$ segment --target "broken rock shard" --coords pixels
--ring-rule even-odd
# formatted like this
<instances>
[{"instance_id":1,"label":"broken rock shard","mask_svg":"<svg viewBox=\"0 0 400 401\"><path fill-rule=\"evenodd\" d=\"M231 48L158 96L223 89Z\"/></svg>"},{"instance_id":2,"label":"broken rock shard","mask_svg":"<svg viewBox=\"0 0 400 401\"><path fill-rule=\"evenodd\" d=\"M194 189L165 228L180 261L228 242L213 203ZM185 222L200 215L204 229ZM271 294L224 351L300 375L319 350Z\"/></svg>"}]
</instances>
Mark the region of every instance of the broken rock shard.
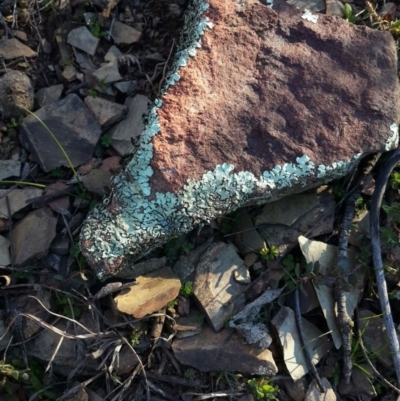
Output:
<instances>
[{"instance_id":1,"label":"broken rock shard","mask_svg":"<svg viewBox=\"0 0 400 401\"><path fill-rule=\"evenodd\" d=\"M81 236L82 251L99 277L106 278L172 238L210 220L250 203L265 203L315 186L346 174L365 155L397 147L400 103L395 43L389 33L353 25L335 17L302 18L303 12L281 1L275 2L272 9L256 0L227 2L223 0L195 0L187 11L179 47L162 91L162 99L157 100L146 115L139 145L121 173L113 178L112 194L90 214L84 225Z\"/></svg>"}]
</instances>

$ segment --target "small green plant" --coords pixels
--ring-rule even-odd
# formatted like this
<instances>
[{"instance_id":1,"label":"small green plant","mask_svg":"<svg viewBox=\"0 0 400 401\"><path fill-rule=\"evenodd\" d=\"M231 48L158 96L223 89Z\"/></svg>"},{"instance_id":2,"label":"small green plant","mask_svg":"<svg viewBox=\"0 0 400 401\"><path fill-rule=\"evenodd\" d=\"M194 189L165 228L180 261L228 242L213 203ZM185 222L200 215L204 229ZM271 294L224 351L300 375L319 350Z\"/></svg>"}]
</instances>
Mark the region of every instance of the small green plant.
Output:
<instances>
[{"instance_id":1,"label":"small green plant","mask_svg":"<svg viewBox=\"0 0 400 401\"><path fill-rule=\"evenodd\" d=\"M380 230L382 242L383 243L385 248L388 249L392 249L396 248L397 245L399 245L399 239L398 235L394 230L393 228L389 227L381 227Z\"/></svg>"},{"instance_id":2,"label":"small green plant","mask_svg":"<svg viewBox=\"0 0 400 401\"><path fill-rule=\"evenodd\" d=\"M21 114L18 118L11 118L9 122L8 124L7 122L7 128L14 128L19 126L23 121L24 118Z\"/></svg>"},{"instance_id":3,"label":"small green plant","mask_svg":"<svg viewBox=\"0 0 400 401\"><path fill-rule=\"evenodd\" d=\"M366 203L365 202L362 196L360 196L356 199L355 206L355 214L358 215L359 215L367 209Z\"/></svg>"},{"instance_id":4,"label":"small green plant","mask_svg":"<svg viewBox=\"0 0 400 401\"><path fill-rule=\"evenodd\" d=\"M112 140L112 138L107 134L103 134L105 135L101 136L100 143L102 147L106 148L110 147Z\"/></svg>"},{"instance_id":5,"label":"small green plant","mask_svg":"<svg viewBox=\"0 0 400 401\"><path fill-rule=\"evenodd\" d=\"M272 260L276 259L279 255L279 253L278 249L274 246L268 246L270 247L265 247L261 249L259 253L261 258L264 260Z\"/></svg>"},{"instance_id":6,"label":"small green plant","mask_svg":"<svg viewBox=\"0 0 400 401\"><path fill-rule=\"evenodd\" d=\"M95 90L91 90L88 94L90 97L95 98L98 96L98 92Z\"/></svg>"},{"instance_id":7,"label":"small green plant","mask_svg":"<svg viewBox=\"0 0 400 401\"><path fill-rule=\"evenodd\" d=\"M204 314L198 314L194 319L194 321L200 324L201 325L203 325L204 324L205 316Z\"/></svg>"},{"instance_id":8,"label":"small green plant","mask_svg":"<svg viewBox=\"0 0 400 401\"><path fill-rule=\"evenodd\" d=\"M80 316L82 312L80 308L75 306L75 299L69 295L63 293L57 292L56 295L56 303L60 306L62 307L62 314L67 317L73 319L71 318L76 318ZM71 309L72 306L72 311Z\"/></svg>"},{"instance_id":9,"label":"small green plant","mask_svg":"<svg viewBox=\"0 0 400 401\"><path fill-rule=\"evenodd\" d=\"M88 25L90 31L92 35L98 38L104 37L108 35L108 32L102 29L102 28L99 22L97 21L94 22L90 21Z\"/></svg>"},{"instance_id":10,"label":"small green plant","mask_svg":"<svg viewBox=\"0 0 400 401\"><path fill-rule=\"evenodd\" d=\"M353 10L350 4L346 3L344 4L343 15L344 19L350 22L351 23L355 23L361 20L362 19L360 16L361 14L365 12L365 10L362 10L360 13L356 14L353 13Z\"/></svg>"},{"instance_id":11,"label":"small green plant","mask_svg":"<svg viewBox=\"0 0 400 401\"><path fill-rule=\"evenodd\" d=\"M136 329L133 329L130 335L130 341L132 346L137 346L139 345L141 341L140 340L141 335L140 330Z\"/></svg>"},{"instance_id":12,"label":"small green plant","mask_svg":"<svg viewBox=\"0 0 400 401\"><path fill-rule=\"evenodd\" d=\"M31 388L30 395L32 395L37 392L43 389L47 385L44 383L45 379L45 369L42 363L31 360L29 363L29 371L25 376L24 374L20 375L18 380L22 380L28 383ZM54 400L57 398L56 394L49 390L44 391L36 398L43 400ZM12 360L12 366L21 372L25 367L25 363L21 360Z\"/></svg>"},{"instance_id":13,"label":"small green plant","mask_svg":"<svg viewBox=\"0 0 400 401\"><path fill-rule=\"evenodd\" d=\"M81 250L78 243L74 243L70 248L70 257L75 258L77 262L80 272L84 272L82 271L85 269L86 261L84 257L81 252Z\"/></svg>"},{"instance_id":14,"label":"small green plant","mask_svg":"<svg viewBox=\"0 0 400 401\"><path fill-rule=\"evenodd\" d=\"M216 380L216 387L217 385L217 388L221 381L225 381L231 389L232 389L237 386L241 375L232 373L228 371L220 371L222 372L218 372Z\"/></svg>"},{"instance_id":15,"label":"small green plant","mask_svg":"<svg viewBox=\"0 0 400 401\"><path fill-rule=\"evenodd\" d=\"M181 247L182 252L185 254L189 254L190 252L190 251L194 249L194 244L188 242L184 242Z\"/></svg>"},{"instance_id":16,"label":"small green plant","mask_svg":"<svg viewBox=\"0 0 400 401\"><path fill-rule=\"evenodd\" d=\"M180 289L179 294L179 295L184 297L186 298L193 294L193 286L192 282L188 282L190 281L186 282L183 282Z\"/></svg>"},{"instance_id":17,"label":"small green plant","mask_svg":"<svg viewBox=\"0 0 400 401\"><path fill-rule=\"evenodd\" d=\"M57 167L51 171L51 175L56 178L61 178L63 176L64 172L62 168L61 167Z\"/></svg>"},{"instance_id":18,"label":"small green plant","mask_svg":"<svg viewBox=\"0 0 400 401\"><path fill-rule=\"evenodd\" d=\"M100 90L104 91L106 88L106 78L104 78L100 80L97 85Z\"/></svg>"},{"instance_id":19,"label":"small green plant","mask_svg":"<svg viewBox=\"0 0 400 401\"><path fill-rule=\"evenodd\" d=\"M248 381L249 390L257 401L260 400L276 400L276 395L278 394L279 388L272 385L270 380L265 378L260 378L258 379L252 379Z\"/></svg>"},{"instance_id":20,"label":"small green plant","mask_svg":"<svg viewBox=\"0 0 400 401\"><path fill-rule=\"evenodd\" d=\"M399 173L395 171L391 174L391 177L389 183L389 184L393 190L398 190L400 187L400 173Z\"/></svg>"},{"instance_id":21,"label":"small green plant","mask_svg":"<svg viewBox=\"0 0 400 401\"><path fill-rule=\"evenodd\" d=\"M192 381L194 380L196 376L196 372L194 370L189 368L190 369L186 369L184 373L184 377L189 380Z\"/></svg>"}]
</instances>

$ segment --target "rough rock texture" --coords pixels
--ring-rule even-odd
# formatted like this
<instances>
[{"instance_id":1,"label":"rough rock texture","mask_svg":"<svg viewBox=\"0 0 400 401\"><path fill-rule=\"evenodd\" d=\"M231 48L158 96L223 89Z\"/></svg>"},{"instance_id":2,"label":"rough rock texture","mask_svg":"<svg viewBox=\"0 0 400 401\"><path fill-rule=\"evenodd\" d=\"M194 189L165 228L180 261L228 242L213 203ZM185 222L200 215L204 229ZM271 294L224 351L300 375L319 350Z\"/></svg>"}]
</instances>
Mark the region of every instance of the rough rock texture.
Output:
<instances>
[{"instance_id":1,"label":"rough rock texture","mask_svg":"<svg viewBox=\"0 0 400 401\"><path fill-rule=\"evenodd\" d=\"M390 34L351 24L335 17L302 18L302 12L282 1L269 8L258 1L195 0L187 13L179 50L175 56L170 74L166 78L162 100L157 100L148 114L138 147L122 173L114 179L113 193L110 199L92 213L82 230L82 249L100 278L116 273L129 258L134 260L180 233L251 202L267 202L317 185L347 173L358 159L368 153L389 150L397 145L400 103L395 44Z\"/></svg>"},{"instance_id":2,"label":"rough rock texture","mask_svg":"<svg viewBox=\"0 0 400 401\"><path fill-rule=\"evenodd\" d=\"M11 215L28 206L26 203L27 200L37 197L41 196L43 191L41 189L28 187L21 189L15 189L7 194L9 201ZM9 218L8 209L5 195L9 190L0 190L0 218Z\"/></svg>"},{"instance_id":3,"label":"rough rock texture","mask_svg":"<svg viewBox=\"0 0 400 401\"><path fill-rule=\"evenodd\" d=\"M200 259L196 268L193 286L193 294L200 308L207 318L211 326L217 331L223 328L226 321L234 314L240 311L245 306L245 296L243 292L246 286L237 282L234 276L234 272L243 272L247 271L243 261L237 254L233 246L220 242L212 245L206 249Z\"/></svg>"},{"instance_id":4,"label":"rough rock texture","mask_svg":"<svg viewBox=\"0 0 400 401\"><path fill-rule=\"evenodd\" d=\"M60 142L75 167L89 161L92 157L95 146L101 134L101 129L99 124L76 94L71 94L61 100L48 105L35 112L35 115L43 121ZM20 132L22 144L31 152L33 160L37 161L43 170L48 172L57 167L64 166L68 166L67 161L55 142L50 138L48 132L32 114L24 119ZM45 142L46 146L42 146Z\"/></svg>"},{"instance_id":5,"label":"rough rock texture","mask_svg":"<svg viewBox=\"0 0 400 401\"><path fill-rule=\"evenodd\" d=\"M181 364L192 366L202 371L224 371L246 373L271 376L277 374L277 369L271 352L267 349L256 348L243 343L241 336L237 334L231 329L226 329L216 334L209 326L204 326L202 332L198 335L175 340L172 345L174 355Z\"/></svg>"},{"instance_id":6,"label":"rough rock texture","mask_svg":"<svg viewBox=\"0 0 400 401\"><path fill-rule=\"evenodd\" d=\"M34 89L31 81L27 75L19 71L10 70L0 78L0 115L4 118L16 118L26 113L19 107L21 107L32 111L34 104Z\"/></svg>"},{"instance_id":7,"label":"rough rock texture","mask_svg":"<svg viewBox=\"0 0 400 401\"><path fill-rule=\"evenodd\" d=\"M39 258L46 255L52 241L56 234L56 229L57 219L50 210L50 209L46 207L44 208L38 209L30 213L16 224L13 231L12 245L13 253L13 264L20 265L26 263L34 258Z\"/></svg>"},{"instance_id":8,"label":"rough rock texture","mask_svg":"<svg viewBox=\"0 0 400 401\"><path fill-rule=\"evenodd\" d=\"M15 39L4 39L6 38L0 40L0 56L6 60L10 60L21 57L25 57L29 58L36 57L37 53L27 46L22 43L18 40L14 38Z\"/></svg>"}]
</instances>

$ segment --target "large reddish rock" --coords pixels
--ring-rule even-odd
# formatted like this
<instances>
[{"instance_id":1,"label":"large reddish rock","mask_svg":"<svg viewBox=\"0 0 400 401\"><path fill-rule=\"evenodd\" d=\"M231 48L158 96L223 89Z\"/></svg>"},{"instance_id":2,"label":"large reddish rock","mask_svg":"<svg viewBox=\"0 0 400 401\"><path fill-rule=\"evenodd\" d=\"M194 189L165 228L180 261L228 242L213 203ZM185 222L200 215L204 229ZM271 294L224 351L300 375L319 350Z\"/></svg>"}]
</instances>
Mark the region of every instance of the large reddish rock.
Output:
<instances>
[{"instance_id":1,"label":"large reddish rock","mask_svg":"<svg viewBox=\"0 0 400 401\"><path fill-rule=\"evenodd\" d=\"M148 113L139 146L121 174L115 177L112 196L88 218L82 232L82 249L100 278L117 272L119 268L180 233L251 202L265 202L312 187L347 173L360 158L370 153L390 150L398 143L399 103L399 89L395 43L390 34L351 24L337 17L313 16L280 1L270 9L257 0L241 1L209 0L209 7L201 0L195 0L188 12L180 46L165 86L163 96Z\"/></svg>"}]
</instances>

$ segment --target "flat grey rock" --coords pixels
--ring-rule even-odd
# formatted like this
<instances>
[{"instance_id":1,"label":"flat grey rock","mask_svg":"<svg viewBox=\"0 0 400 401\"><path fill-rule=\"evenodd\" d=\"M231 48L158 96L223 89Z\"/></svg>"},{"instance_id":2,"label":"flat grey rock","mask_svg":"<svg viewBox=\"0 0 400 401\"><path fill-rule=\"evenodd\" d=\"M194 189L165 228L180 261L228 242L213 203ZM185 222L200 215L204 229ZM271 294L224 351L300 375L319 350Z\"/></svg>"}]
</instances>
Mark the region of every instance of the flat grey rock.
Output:
<instances>
[{"instance_id":1,"label":"flat grey rock","mask_svg":"<svg viewBox=\"0 0 400 401\"><path fill-rule=\"evenodd\" d=\"M271 352L267 349L259 349L243 343L241 336L236 333L231 329L225 329L216 334L209 326L204 326L202 331L199 335L191 336L187 338L177 339L173 342L172 347L175 356L180 363L194 367L204 372L213 371L226 371L271 376L277 374L277 368Z\"/></svg>"},{"instance_id":2,"label":"flat grey rock","mask_svg":"<svg viewBox=\"0 0 400 401\"><path fill-rule=\"evenodd\" d=\"M312 381L307 391L305 401L336 401L337 399L336 395L329 381L324 377L321 380L324 387L325 387L326 391L325 393L322 393L319 388L317 384L315 379Z\"/></svg>"},{"instance_id":3,"label":"flat grey rock","mask_svg":"<svg viewBox=\"0 0 400 401\"><path fill-rule=\"evenodd\" d=\"M127 93L134 90L138 87L137 81L123 81L125 82L120 82L114 83L114 87L120 92L123 93Z\"/></svg>"},{"instance_id":4,"label":"flat grey rock","mask_svg":"<svg viewBox=\"0 0 400 401\"><path fill-rule=\"evenodd\" d=\"M108 132L112 139L111 146L122 156L127 155L133 148L131 138L135 139L139 136L143 129L143 114L147 112L150 100L145 95L136 95L135 97L126 99L125 105L128 109L127 116Z\"/></svg>"},{"instance_id":5,"label":"flat grey rock","mask_svg":"<svg viewBox=\"0 0 400 401\"><path fill-rule=\"evenodd\" d=\"M20 177L21 169L21 164L19 161L7 160L0 160L0 180L3 180L7 178L14 177ZM0 199L0 203L1 205L1 201Z\"/></svg>"},{"instance_id":6,"label":"flat grey rock","mask_svg":"<svg viewBox=\"0 0 400 401\"><path fill-rule=\"evenodd\" d=\"M114 45L110 47L110 48L104 57L105 61L111 62L120 57L123 56L123 53Z\"/></svg>"},{"instance_id":7,"label":"flat grey rock","mask_svg":"<svg viewBox=\"0 0 400 401\"><path fill-rule=\"evenodd\" d=\"M35 113L47 126L56 137L61 144L75 167L91 160L96 145L101 135L101 128L99 124L78 96L74 94L70 94L66 98L37 110ZM61 166L68 166L67 161L58 147L49 134L38 121L35 117L30 115L24 119L20 131L21 142L31 153L33 160L39 163L42 169L47 172Z\"/></svg>"},{"instance_id":8,"label":"flat grey rock","mask_svg":"<svg viewBox=\"0 0 400 401\"><path fill-rule=\"evenodd\" d=\"M82 183L87 190L93 194L97 195L101 197L105 196L109 191L111 184L111 176L112 176L110 172L98 169L94 169L87 174L81 177Z\"/></svg>"},{"instance_id":9,"label":"flat grey rock","mask_svg":"<svg viewBox=\"0 0 400 401\"><path fill-rule=\"evenodd\" d=\"M0 78L0 114L5 118L17 118L25 113L21 108L32 110L34 106L34 90L33 85L29 77L25 73L18 71L10 70Z\"/></svg>"},{"instance_id":10,"label":"flat grey rock","mask_svg":"<svg viewBox=\"0 0 400 401\"><path fill-rule=\"evenodd\" d=\"M42 195L42 190L38 188L27 187L22 189L15 189L8 193L7 196L9 200L11 215L28 206L26 202L29 199L35 198ZM0 190L0 218L8 219L8 210L5 196L2 196L9 190ZM0 161L0 171L2 170Z\"/></svg>"},{"instance_id":11,"label":"flat grey rock","mask_svg":"<svg viewBox=\"0 0 400 401\"><path fill-rule=\"evenodd\" d=\"M271 322L275 327L278 332L279 339L283 348L284 360L289 373L293 380L298 380L308 373L309 369L307 361L305 357L293 310L287 307L282 307ZM332 344L328 339L318 328L303 318L302 318L304 333L312 358L313 363L317 364L326 353L332 348Z\"/></svg>"},{"instance_id":12,"label":"flat grey rock","mask_svg":"<svg viewBox=\"0 0 400 401\"><path fill-rule=\"evenodd\" d=\"M243 292L246 286L237 282L234 277L234 272L248 271L243 261L237 254L233 247L225 243L219 242L212 245L204 251L196 267L193 288L193 294L201 311L205 314L207 319L215 331L219 331L223 328L226 321L234 314L238 312L244 307L245 299Z\"/></svg>"},{"instance_id":13,"label":"flat grey rock","mask_svg":"<svg viewBox=\"0 0 400 401\"><path fill-rule=\"evenodd\" d=\"M17 39L0 39L0 56L7 60L11 60L22 57L31 58L37 56L37 53L27 46L25 45Z\"/></svg>"},{"instance_id":14,"label":"flat grey rock","mask_svg":"<svg viewBox=\"0 0 400 401\"><path fill-rule=\"evenodd\" d=\"M103 130L110 126L123 119L127 113L127 107L123 105L98 97L87 96L84 101L85 104L96 119L99 123Z\"/></svg>"},{"instance_id":15,"label":"flat grey rock","mask_svg":"<svg viewBox=\"0 0 400 401\"><path fill-rule=\"evenodd\" d=\"M141 37L142 33L128 25L122 23L118 21L115 21L113 26L112 33L112 37L117 45L118 44L124 45L135 43L139 41Z\"/></svg>"},{"instance_id":16,"label":"flat grey rock","mask_svg":"<svg viewBox=\"0 0 400 401\"><path fill-rule=\"evenodd\" d=\"M77 28L73 29L68 35L67 43L93 56L96 52L100 39L92 35L90 31L85 27L84 26Z\"/></svg>"},{"instance_id":17,"label":"flat grey rock","mask_svg":"<svg viewBox=\"0 0 400 401\"><path fill-rule=\"evenodd\" d=\"M12 246L13 252L14 264L18 265L22 265L28 262L42 257L46 255L52 241L56 235L56 229L57 219L48 207L44 208L38 209L30 213L16 224L13 231Z\"/></svg>"},{"instance_id":18,"label":"flat grey rock","mask_svg":"<svg viewBox=\"0 0 400 401\"><path fill-rule=\"evenodd\" d=\"M119 81L123 78L122 77L119 72L118 64L118 60L114 59L94 72L93 71L93 76L100 82L104 85L105 84L107 84Z\"/></svg>"},{"instance_id":19,"label":"flat grey rock","mask_svg":"<svg viewBox=\"0 0 400 401\"><path fill-rule=\"evenodd\" d=\"M36 94L36 97L40 107L42 107L48 104L59 101L61 97L64 86L63 84L57 84L59 85L54 85L49 87L40 89Z\"/></svg>"},{"instance_id":20,"label":"flat grey rock","mask_svg":"<svg viewBox=\"0 0 400 401\"><path fill-rule=\"evenodd\" d=\"M2 236L0 236L0 265L3 266L7 266L11 263L9 247L10 245L10 241L6 238Z\"/></svg>"}]
</instances>

